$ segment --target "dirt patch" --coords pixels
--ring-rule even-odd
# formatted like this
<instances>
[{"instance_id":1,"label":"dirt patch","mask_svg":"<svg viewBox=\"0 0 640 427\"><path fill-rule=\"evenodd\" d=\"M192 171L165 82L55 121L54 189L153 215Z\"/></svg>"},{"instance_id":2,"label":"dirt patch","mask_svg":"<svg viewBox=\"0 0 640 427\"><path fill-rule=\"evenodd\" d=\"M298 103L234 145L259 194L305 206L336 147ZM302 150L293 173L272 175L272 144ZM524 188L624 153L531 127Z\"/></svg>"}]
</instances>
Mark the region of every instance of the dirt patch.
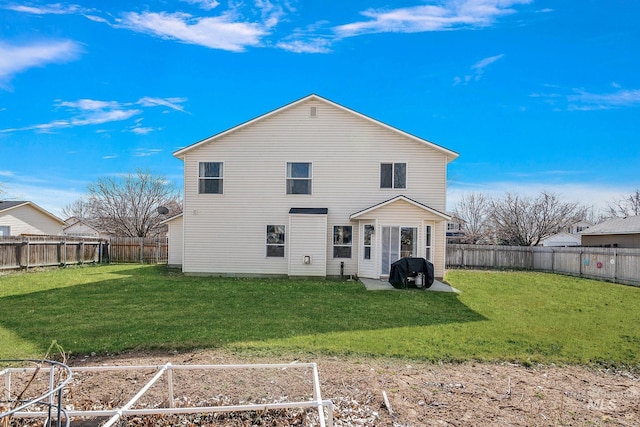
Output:
<instances>
[{"instance_id":1,"label":"dirt patch","mask_svg":"<svg viewBox=\"0 0 640 427\"><path fill-rule=\"evenodd\" d=\"M523 426L584 426L625 426L640 425L640 377L627 372L616 372L571 366L567 367L545 366L527 367L511 364L431 364L390 359L298 356L266 357L241 355L220 351L201 351L189 353L147 354L134 353L111 357L84 356L70 359L69 366L132 365L163 365L168 362L175 365L314 362L318 364L322 397L334 402L334 426ZM176 372L174 382L177 406L205 406L285 401L311 399L312 381L309 371L283 370L260 372L218 371L212 374L200 371ZM109 375L84 373L76 377L65 398L75 409L85 408L102 409L122 405L142 387L155 372L151 370L147 372L121 372ZM313 410L278 410L263 412L163 417L128 417L126 425L189 425L256 426L318 425ZM166 404L166 384L160 382L141 403L142 407ZM83 424L79 421L71 425L98 425L90 420Z\"/></svg>"}]
</instances>

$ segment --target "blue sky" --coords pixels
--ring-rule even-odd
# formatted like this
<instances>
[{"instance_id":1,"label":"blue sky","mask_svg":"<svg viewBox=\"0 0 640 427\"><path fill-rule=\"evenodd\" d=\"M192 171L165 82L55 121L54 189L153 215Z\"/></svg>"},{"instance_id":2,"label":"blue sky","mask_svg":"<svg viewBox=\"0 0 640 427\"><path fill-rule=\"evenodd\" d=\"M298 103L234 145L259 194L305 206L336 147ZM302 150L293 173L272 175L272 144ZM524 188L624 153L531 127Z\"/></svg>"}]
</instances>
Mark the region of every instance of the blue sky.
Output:
<instances>
[{"instance_id":1,"label":"blue sky","mask_svg":"<svg viewBox=\"0 0 640 427\"><path fill-rule=\"evenodd\" d=\"M0 1L0 180L9 198L32 201L60 216L62 207L84 195L87 184L101 177L150 169L182 187L182 162L171 155L174 151L312 93L460 153L449 169L449 208L466 192L479 191L500 196L509 191L529 196L547 190L597 208L640 188L640 2L633 0L411 0L399 1L207 0L31 2Z\"/></svg>"}]
</instances>

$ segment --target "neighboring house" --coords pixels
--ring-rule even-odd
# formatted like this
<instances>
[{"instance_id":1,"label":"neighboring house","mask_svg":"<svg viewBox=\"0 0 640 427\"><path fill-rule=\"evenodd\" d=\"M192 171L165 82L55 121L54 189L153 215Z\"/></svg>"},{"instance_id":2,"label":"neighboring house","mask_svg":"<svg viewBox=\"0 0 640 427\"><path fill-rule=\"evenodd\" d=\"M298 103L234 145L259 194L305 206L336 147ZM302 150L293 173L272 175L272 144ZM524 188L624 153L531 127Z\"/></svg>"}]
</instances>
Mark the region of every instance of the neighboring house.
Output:
<instances>
[{"instance_id":1,"label":"neighboring house","mask_svg":"<svg viewBox=\"0 0 640 427\"><path fill-rule=\"evenodd\" d=\"M76 217L71 217L65 220L66 225L63 230L63 235L71 237L78 237L101 238L108 238L110 234L102 232Z\"/></svg>"},{"instance_id":2,"label":"neighboring house","mask_svg":"<svg viewBox=\"0 0 640 427\"><path fill-rule=\"evenodd\" d=\"M591 227L581 233L581 242L582 246L586 246L630 248L640 248L640 216L631 216L622 218L614 218Z\"/></svg>"},{"instance_id":3,"label":"neighboring house","mask_svg":"<svg viewBox=\"0 0 640 427\"><path fill-rule=\"evenodd\" d=\"M66 226L65 222L61 219L35 204L28 201L0 201L0 236L52 235L62 235L63 226Z\"/></svg>"},{"instance_id":4,"label":"neighboring house","mask_svg":"<svg viewBox=\"0 0 640 427\"><path fill-rule=\"evenodd\" d=\"M425 257L434 263L436 278L444 275L447 221L451 218L445 213L447 164L459 154L397 129L316 95L310 95L301 99L175 152L174 156L184 161L184 214L165 220L169 227L170 263L180 261L184 273L224 275L338 276L342 274L371 278L388 277L391 263L405 256Z\"/></svg>"},{"instance_id":5,"label":"neighboring house","mask_svg":"<svg viewBox=\"0 0 640 427\"><path fill-rule=\"evenodd\" d=\"M464 243L465 237L464 227L464 223L462 219L459 218L453 213L448 212L450 213L446 213L451 217L447 224L447 232L446 230L447 243L454 244L459 244Z\"/></svg>"},{"instance_id":6,"label":"neighboring house","mask_svg":"<svg viewBox=\"0 0 640 427\"><path fill-rule=\"evenodd\" d=\"M577 234L581 233L591 227L593 224L589 222L585 221L581 221L571 225L568 229L567 232L571 234Z\"/></svg>"},{"instance_id":7,"label":"neighboring house","mask_svg":"<svg viewBox=\"0 0 640 427\"><path fill-rule=\"evenodd\" d=\"M581 246L581 239L580 235L576 234L566 233L558 233L541 240L540 245L546 247L560 247Z\"/></svg>"}]
</instances>

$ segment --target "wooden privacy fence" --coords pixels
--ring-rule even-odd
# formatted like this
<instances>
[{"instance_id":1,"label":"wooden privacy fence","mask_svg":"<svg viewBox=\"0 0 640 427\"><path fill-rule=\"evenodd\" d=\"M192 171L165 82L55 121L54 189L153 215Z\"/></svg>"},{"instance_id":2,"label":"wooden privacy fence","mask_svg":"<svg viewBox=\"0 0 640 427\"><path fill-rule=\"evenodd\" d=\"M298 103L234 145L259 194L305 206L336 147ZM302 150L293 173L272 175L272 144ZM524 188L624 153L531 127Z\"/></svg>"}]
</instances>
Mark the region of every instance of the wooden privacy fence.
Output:
<instances>
[{"instance_id":1,"label":"wooden privacy fence","mask_svg":"<svg viewBox=\"0 0 640 427\"><path fill-rule=\"evenodd\" d=\"M559 273L610 281L620 283L640 286L640 249L576 247L540 247L480 245L448 244L447 248L446 265L451 268L471 268L524 269Z\"/></svg>"},{"instance_id":2,"label":"wooden privacy fence","mask_svg":"<svg viewBox=\"0 0 640 427\"><path fill-rule=\"evenodd\" d=\"M146 263L155 264L168 262L168 241L167 237L151 238L117 237L111 237L109 240L109 261L115 263Z\"/></svg>"},{"instance_id":3,"label":"wooden privacy fence","mask_svg":"<svg viewBox=\"0 0 640 427\"><path fill-rule=\"evenodd\" d=\"M54 266L61 266L73 264L96 263L103 262L103 255L105 241L100 239L85 239L60 236L30 236L28 237L6 237L0 238L0 269L15 269Z\"/></svg>"},{"instance_id":4,"label":"wooden privacy fence","mask_svg":"<svg viewBox=\"0 0 640 427\"><path fill-rule=\"evenodd\" d=\"M18 237L0 237L0 270L23 269L37 267L60 266L91 263L166 263L168 259L168 242L166 238L117 238L113 237L108 239L78 238L63 236L22 236Z\"/></svg>"}]
</instances>

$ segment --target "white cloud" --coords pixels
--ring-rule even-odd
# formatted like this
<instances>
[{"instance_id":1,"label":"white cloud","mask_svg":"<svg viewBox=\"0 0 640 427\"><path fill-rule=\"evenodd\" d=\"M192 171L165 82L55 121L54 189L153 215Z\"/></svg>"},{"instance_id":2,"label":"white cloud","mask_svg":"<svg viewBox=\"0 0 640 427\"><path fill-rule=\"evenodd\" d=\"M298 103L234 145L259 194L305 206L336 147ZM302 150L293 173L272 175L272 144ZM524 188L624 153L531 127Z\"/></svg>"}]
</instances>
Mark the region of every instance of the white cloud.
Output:
<instances>
[{"instance_id":1,"label":"white cloud","mask_svg":"<svg viewBox=\"0 0 640 427\"><path fill-rule=\"evenodd\" d=\"M177 111L186 112L181 104L188 100L185 98L173 97L175 98L162 98L146 97L142 97L138 102L140 105L149 107L158 106L163 106Z\"/></svg>"},{"instance_id":2,"label":"white cloud","mask_svg":"<svg viewBox=\"0 0 640 427\"><path fill-rule=\"evenodd\" d=\"M126 13L119 24L134 31L151 34L162 38L180 41L186 43L199 45L214 49L219 49L238 52L244 51L246 47L259 45L262 37L268 34L267 28L263 24L256 23L236 22L232 13L226 13L216 17L197 18L185 13L153 13L149 12L139 13L132 12Z\"/></svg>"},{"instance_id":3,"label":"white cloud","mask_svg":"<svg viewBox=\"0 0 640 427\"><path fill-rule=\"evenodd\" d=\"M332 42L325 38L317 37L305 40L299 39L298 40L284 41L277 43L277 47L284 50L296 53L327 53L331 52L331 46Z\"/></svg>"},{"instance_id":4,"label":"white cloud","mask_svg":"<svg viewBox=\"0 0 640 427\"><path fill-rule=\"evenodd\" d=\"M462 83L467 84L472 81L477 81L481 79L484 73L484 70L490 65L494 63L504 57L504 54L500 54L494 56L488 57L481 60L471 66L472 74L469 74L462 77L456 76L454 79L454 86Z\"/></svg>"},{"instance_id":5,"label":"white cloud","mask_svg":"<svg viewBox=\"0 0 640 427\"><path fill-rule=\"evenodd\" d=\"M68 14L81 13L84 9L77 5L65 5L58 3L54 3L56 4L51 4L39 6L13 5L8 5L3 8L14 11L18 12L34 14L38 15L53 14Z\"/></svg>"},{"instance_id":6,"label":"white cloud","mask_svg":"<svg viewBox=\"0 0 640 427\"><path fill-rule=\"evenodd\" d=\"M371 9L360 13L369 20L342 25L335 27L336 34L341 37L347 37L373 33L391 32L406 33L449 30L461 28L490 26L500 16L515 13L515 9L510 7L519 4L528 4L533 0L446 0L437 5L424 5L387 10Z\"/></svg>"},{"instance_id":7,"label":"white cloud","mask_svg":"<svg viewBox=\"0 0 640 427\"><path fill-rule=\"evenodd\" d=\"M547 103L553 106L556 111L586 111L607 110L623 108L628 108L640 106L640 89L621 89L617 83L611 85L618 91L606 93L596 93L588 92L582 89L574 89L569 93L561 90L549 93L533 93L528 96L542 99Z\"/></svg>"},{"instance_id":8,"label":"white cloud","mask_svg":"<svg viewBox=\"0 0 640 427\"><path fill-rule=\"evenodd\" d=\"M201 8L205 10L211 10L219 6L219 2L215 0L180 0L182 1L191 4L196 5Z\"/></svg>"},{"instance_id":9,"label":"white cloud","mask_svg":"<svg viewBox=\"0 0 640 427\"><path fill-rule=\"evenodd\" d=\"M65 108L70 114L70 118L54 120L47 123L37 124L20 128L0 129L0 133L6 133L32 130L42 133L49 133L59 129L69 128L79 126L97 125L111 122L122 121L142 114L144 110L138 107L151 107L162 106L175 110L185 112L180 103L186 102L187 98L164 98L144 97L135 102L124 103L116 101L108 101L89 99L82 99L74 101L56 101L54 105L58 108ZM156 129L141 127L137 121L135 126L131 129L133 133L144 134Z\"/></svg>"},{"instance_id":10,"label":"white cloud","mask_svg":"<svg viewBox=\"0 0 640 427\"><path fill-rule=\"evenodd\" d=\"M160 149L137 149L134 154L135 157L146 157L158 154L162 152L162 150Z\"/></svg>"},{"instance_id":11,"label":"white cloud","mask_svg":"<svg viewBox=\"0 0 640 427\"><path fill-rule=\"evenodd\" d=\"M50 63L58 63L67 62L76 59L81 52L81 48L79 44L73 41L67 40L65 41L49 41L34 43L27 45L12 45L0 42L0 87L2 87L3 83L11 79L14 75L34 67L41 67Z\"/></svg>"},{"instance_id":12,"label":"white cloud","mask_svg":"<svg viewBox=\"0 0 640 427\"><path fill-rule=\"evenodd\" d=\"M566 97L569 104L568 109L584 111L593 110L604 110L635 106L640 104L640 90L620 90L616 92L599 94L586 92L581 90L575 90L575 93Z\"/></svg>"}]
</instances>

